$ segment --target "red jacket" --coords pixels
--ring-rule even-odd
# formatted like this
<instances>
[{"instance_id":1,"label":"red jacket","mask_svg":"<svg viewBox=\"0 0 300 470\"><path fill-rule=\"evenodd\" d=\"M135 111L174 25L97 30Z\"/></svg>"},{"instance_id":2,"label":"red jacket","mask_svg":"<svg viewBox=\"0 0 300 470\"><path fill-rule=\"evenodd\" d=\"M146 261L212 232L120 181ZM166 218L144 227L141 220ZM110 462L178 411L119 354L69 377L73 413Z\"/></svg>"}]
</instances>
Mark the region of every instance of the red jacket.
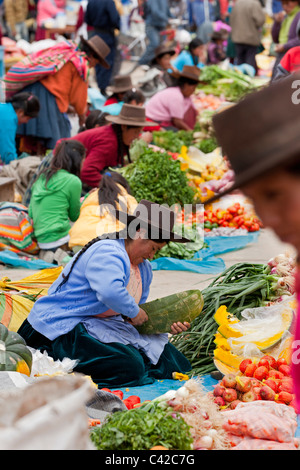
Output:
<instances>
[{"instance_id":1,"label":"red jacket","mask_svg":"<svg viewBox=\"0 0 300 470\"><path fill-rule=\"evenodd\" d=\"M122 165L121 159L118 155L118 142L116 133L111 125L108 125L84 131L72 137L72 139L80 141L86 147L86 157L84 161L80 177L82 182L93 188L98 187L101 179L101 171L107 167L113 167L118 165Z\"/></svg>"}]
</instances>

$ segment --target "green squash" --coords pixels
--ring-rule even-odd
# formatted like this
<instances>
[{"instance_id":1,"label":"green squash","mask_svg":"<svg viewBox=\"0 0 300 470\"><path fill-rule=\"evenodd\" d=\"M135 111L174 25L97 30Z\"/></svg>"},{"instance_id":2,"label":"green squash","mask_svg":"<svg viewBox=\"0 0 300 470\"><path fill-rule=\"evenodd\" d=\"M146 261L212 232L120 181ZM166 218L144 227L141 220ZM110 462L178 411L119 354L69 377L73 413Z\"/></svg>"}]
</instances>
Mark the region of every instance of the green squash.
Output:
<instances>
[{"instance_id":1,"label":"green squash","mask_svg":"<svg viewBox=\"0 0 300 470\"><path fill-rule=\"evenodd\" d=\"M170 333L171 325L176 322L187 322L191 323L202 311L204 302L202 294L200 290L189 290L177 293L139 305L147 313L149 320L142 325L136 327L141 334L149 334Z\"/></svg>"},{"instance_id":2,"label":"green squash","mask_svg":"<svg viewBox=\"0 0 300 470\"><path fill-rule=\"evenodd\" d=\"M6 326L0 323L0 371L16 371L30 376L32 365L32 354L30 350L27 346L25 341L18 333L10 331Z\"/></svg>"}]
</instances>

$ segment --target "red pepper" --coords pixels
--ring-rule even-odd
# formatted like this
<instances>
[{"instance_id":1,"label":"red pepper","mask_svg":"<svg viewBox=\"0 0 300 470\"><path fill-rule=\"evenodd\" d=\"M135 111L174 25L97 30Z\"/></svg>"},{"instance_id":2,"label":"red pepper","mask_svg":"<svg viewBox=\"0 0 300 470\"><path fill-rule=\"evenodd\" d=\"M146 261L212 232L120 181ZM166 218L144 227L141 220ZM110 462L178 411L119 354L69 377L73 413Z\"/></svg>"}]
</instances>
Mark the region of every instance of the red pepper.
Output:
<instances>
[{"instance_id":1,"label":"red pepper","mask_svg":"<svg viewBox=\"0 0 300 470\"><path fill-rule=\"evenodd\" d=\"M102 391L105 391L111 393L111 390L107 388L101 388Z\"/></svg>"},{"instance_id":2,"label":"red pepper","mask_svg":"<svg viewBox=\"0 0 300 470\"><path fill-rule=\"evenodd\" d=\"M123 401L123 402L127 408L129 410L133 408L134 406L130 400L126 399L124 400Z\"/></svg>"},{"instance_id":3,"label":"red pepper","mask_svg":"<svg viewBox=\"0 0 300 470\"><path fill-rule=\"evenodd\" d=\"M122 400L123 400L124 393L120 390L115 390L111 392L113 393L112 394L116 395L117 396Z\"/></svg>"}]
</instances>

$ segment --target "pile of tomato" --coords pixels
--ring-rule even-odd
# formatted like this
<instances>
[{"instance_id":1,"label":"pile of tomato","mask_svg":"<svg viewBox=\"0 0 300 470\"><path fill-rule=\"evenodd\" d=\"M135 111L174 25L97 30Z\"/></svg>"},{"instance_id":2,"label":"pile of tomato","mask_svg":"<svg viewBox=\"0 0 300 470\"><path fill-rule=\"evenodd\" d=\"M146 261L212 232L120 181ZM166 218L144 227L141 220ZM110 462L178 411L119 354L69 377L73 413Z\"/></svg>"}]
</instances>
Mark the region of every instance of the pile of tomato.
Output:
<instances>
[{"instance_id":1,"label":"pile of tomato","mask_svg":"<svg viewBox=\"0 0 300 470\"><path fill-rule=\"evenodd\" d=\"M224 227L230 227L234 228L247 230L249 232L254 232L259 230L262 226L261 222L257 216L248 214L245 209L240 203L235 203L226 209L226 210L219 208L212 210L204 210L204 231L210 231L215 228Z\"/></svg>"}]
</instances>

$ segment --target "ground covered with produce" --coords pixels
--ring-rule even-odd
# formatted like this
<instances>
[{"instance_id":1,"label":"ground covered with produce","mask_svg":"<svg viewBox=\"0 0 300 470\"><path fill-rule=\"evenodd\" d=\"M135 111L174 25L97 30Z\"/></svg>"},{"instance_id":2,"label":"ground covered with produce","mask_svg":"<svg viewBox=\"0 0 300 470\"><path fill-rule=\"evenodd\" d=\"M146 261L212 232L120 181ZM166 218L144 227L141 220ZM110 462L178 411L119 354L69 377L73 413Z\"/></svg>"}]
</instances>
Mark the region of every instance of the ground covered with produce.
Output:
<instances>
[{"instance_id":1,"label":"ground covered with produce","mask_svg":"<svg viewBox=\"0 0 300 470\"><path fill-rule=\"evenodd\" d=\"M297 260L289 252L276 254L265 263L241 261L226 267L221 254L242 250L250 243L255 244L264 228L248 199L238 192L208 205L207 199L225 189L234 182L234 174L215 139L211 123L212 116L257 87L257 82L242 74L212 66L204 68L201 76L202 84L195 96L195 103L199 110L199 120L194 131L155 131L151 146L138 139L130 149L131 163L117 170L128 182L137 201L145 199L172 207L176 212L175 231L189 238L191 242L187 244L171 242L159 251L151 263L154 271L174 272L204 274L209 280L205 288L198 288L193 284L188 290L177 288L175 294L163 296L163 305L158 299L146 303L145 309L149 316L146 334L164 333L168 321L189 321L191 325L188 330L170 338L170 342L190 361L191 371L187 374L174 373L172 379L156 381L149 385L115 389L97 388L90 377L83 377L73 372L74 360L54 361L48 355L29 348L16 332L37 299L47 294L48 289L61 272L62 266L43 269L34 274L13 281L4 275L0 281L0 368L2 388L13 389L13 400L9 392L0 395L0 407L11 404L12 415L0 419L0 441L3 447L8 446L23 432L23 448L29 448L46 423L50 435L51 425L59 427L55 441L48 440L50 445L67 448L120 451L148 450L152 451L245 450L299 450L299 433L291 373L291 346L296 307L294 279ZM10 428L11 434L5 435L5 427Z\"/></svg>"}]
</instances>

